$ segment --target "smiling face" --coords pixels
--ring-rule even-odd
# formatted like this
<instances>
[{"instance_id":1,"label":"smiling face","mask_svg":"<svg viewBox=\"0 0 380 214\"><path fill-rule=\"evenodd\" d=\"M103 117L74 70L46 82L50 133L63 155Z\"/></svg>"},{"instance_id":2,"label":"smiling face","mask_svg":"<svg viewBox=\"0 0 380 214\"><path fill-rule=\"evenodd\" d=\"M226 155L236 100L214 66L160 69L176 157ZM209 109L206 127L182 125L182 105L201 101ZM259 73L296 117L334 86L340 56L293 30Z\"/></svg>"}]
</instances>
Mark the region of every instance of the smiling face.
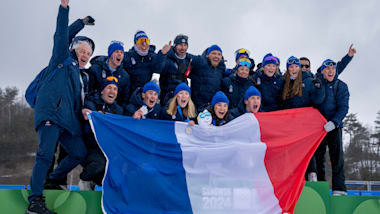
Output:
<instances>
[{"instance_id":1,"label":"smiling face","mask_svg":"<svg viewBox=\"0 0 380 214\"><path fill-rule=\"evenodd\" d=\"M80 43L76 49L75 50L78 59L78 63L80 68L84 68L88 62L92 54L92 50L88 43L84 42L80 42Z\"/></svg>"},{"instance_id":2,"label":"smiling face","mask_svg":"<svg viewBox=\"0 0 380 214\"><path fill-rule=\"evenodd\" d=\"M217 50L214 50L210 52L207 57L208 57L208 58L210 62L213 67L217 67L221 60L222 60L222 56L221 52Z\"/></svg>"},{"instance_id":3,"label":"smiling face","mask_svg":"<svg viewBox=\"0 0 380 214\"><path fill-rule=\"evenodd\" d=\"M111 67L115 69L120 66L120 65L122 61L124 56L124 52L121 50L117 50L113 52L110 57L108 62L110 67Z\"/></svg>"},{"instance_id":4,"label":"smiling face","mask_svg":"<svg viewBox=\"0 0 380 214\"><path fill-rule=\"evenodd\" d=\"M153 108L155 105L157 101L158 97L158 93L156 91L152 90L148 90L144 93L142 93L142 97L143 101L147 106L149 108Z\"/></svg>"},{"instance_id":5,"label":"smiling face","mask_svg":"<svg viewBox=\"0 0 380 214\"><path fill-rule=\"evenodd\" d=\"M335 66L327 66L323 71L322 69L322 73L324 78L325 79L329 82L332 82L334 79L336 74L336 70Z\"/></svg>"},{"instance_id":6,"label":"smiling face","mask_svg":"<svg viewBox=\"0 0 380 214\"><path fill-rule=\"evenodd\" d=\"M228 111L228 104L223 102L219 102L214 105L214 110L215 114L218 119L223 119L227 113Z\"/></svg>"},{"instance_id":7,"label":"smiling face","mask_svg":"<svg viewBox=\"0 0 380 214\"><path fill-rule=\"evenodd\" d=\"M176 45L174 50L175 50L176 55L182 58L185 56L188 48L188 44L184 43L183 43Z\"/></svg>"},{"instance_id":8,"label":"smiling face","mask_svg":"<svg viewBox=\"0 0 380 214\"><path fill-rule=\"evenodd\" d=\"M295 79L297 78L300 71L300 67L296 64L293 64L289 66L288 69L290 76L294 78Z\"/></svg>"},{"instance_id":9,"label":"smiling face","mask_svg":"<svg viewBox=\"0 0 380 214\"><path fill-rule=\"evenodd\" d=\"M246 100L243 102L245 103L247 112L252 113L257 113L259 111L261 104L261 100L260 96L252 96L250 97Z\"/></svg>"},{"instance_id":10,"label":"smiling face","mask_svg":"<svg viewBox=\"0 0 380 214\"><path fill-rule=\"evenodd\" d=\"M115 100L117 97L118 92L118 88L117 86L113 84L110 84L106 86L101 93L101 98L108 104L112 104Z\"/></svg>"},{"instance_id":11,"label":"smiling face","mask_svg":"<svg viewBox=\"0 0 380 214\"><path fill-rule=\"evenodd\" d=\"M268 77L272 77L275 74L277 67L275 64L268 64L263 67L264 74L268 76Z\"/></svg>"},{"instance_id":12,"label":"smiling face","mask_svg":"<svg viewBox=\"0 0 380 214\"><path fill-rule=\"evenodd\" d=\"M237 70L237 72L236 72L239 77L244 78L248 78L249 72L249 68L246 66L240 66Z\"/></svg>"},{"instance_id":13,"label":"smiling face","mask_svg":"<svg viewBox=\"0 0 380 214\"><path fill-rule=\"evenodd\" d=\"M146 53L148 52L149 48L149 40L145 38L141 38L136 42L136 46L141 52Z\"/></svg>"},{"instance_id":14,"label":"smiling face","mask_svg":"<svg viewBox=\"0 0 380 214\"><path fill-rule=\"evenodd\" d=\"M176 94L177 103L181 108L185 108L187 105L189 101L190 96L188 92L184 90L181 91Z\"/></svg>"}]
</instances>

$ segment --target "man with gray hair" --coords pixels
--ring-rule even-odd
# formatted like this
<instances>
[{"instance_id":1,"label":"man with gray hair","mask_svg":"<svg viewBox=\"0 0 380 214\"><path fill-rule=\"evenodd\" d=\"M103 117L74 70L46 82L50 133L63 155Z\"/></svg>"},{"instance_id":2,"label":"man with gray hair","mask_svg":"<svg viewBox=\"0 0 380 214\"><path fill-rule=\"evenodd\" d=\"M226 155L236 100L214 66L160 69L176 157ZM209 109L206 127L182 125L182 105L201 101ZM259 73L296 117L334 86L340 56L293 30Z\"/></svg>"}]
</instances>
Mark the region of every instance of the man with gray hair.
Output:
<instances>
[{"instance_id":1,"label":"man with gray hair","mask_svg":"<svg viewBox=\"0 0 380 214\"><path fill-rule=\"evenodd\" d=\"M54 37L53 53L48 66L44 77L41 78L42 83L37 95L35 110L35 127L38 134L38 149L31 179L31 195L28 197L30 204L26 212L28 214L50 214L55 213L46 208L45 199L43 195L44 183L46 175L53 158L55 148L58 140L68 154L68 155L49 176L50 181L56 181L57 183L62 179L74 168L83 161L87 153L86 148L82 140L80 119L81 115L82 99L84 98L83 87L83 81L80 73L80 69L84 69L93 52L94 44L91 39L84 37L75 37L69 50L68 16L69 12L68 0L61 0L57 20L57 25Z\"/></svg>"}]
</instances>

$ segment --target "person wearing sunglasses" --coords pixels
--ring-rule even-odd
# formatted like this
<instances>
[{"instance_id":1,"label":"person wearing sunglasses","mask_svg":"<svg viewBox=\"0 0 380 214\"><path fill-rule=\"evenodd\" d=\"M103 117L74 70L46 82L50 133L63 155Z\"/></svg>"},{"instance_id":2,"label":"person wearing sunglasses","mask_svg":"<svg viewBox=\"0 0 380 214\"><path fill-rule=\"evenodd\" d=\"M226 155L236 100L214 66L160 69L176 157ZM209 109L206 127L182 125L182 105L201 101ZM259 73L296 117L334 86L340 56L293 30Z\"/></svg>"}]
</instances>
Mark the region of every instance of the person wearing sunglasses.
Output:
<instances>
[{"instance_id":1,"label":"person wearing sunglasses","mask_svg":"<svg viewBox=\"0 0 380 214\"><path fill-rule=\"evenodd\" d=\"M192 98L197 108L197 112L201 112L210 106L212 98L216 92L221 90L221 86L222 80L225 75L226 68L223 57L222 53L222 49L217 45L212 45L205 50L201 56L192 56L191 71L189 77L191 80L191 84Z\"/></svg>"},{"instance_id":2,"label":"person wearing sunglasses","mask_svg":"<svg viewBox=\"0 0 380 214\"><path fill-rule=\"evenodd\" d=\"M263 58L261 70L255 72L253 76L257 86L257 88L261 93L262 97L261 104L261 111L266 112L280 110L281 99L282 89L283 91L284 80L282 76L278 71L279 59L270 54Z\"/></svg>"},{"instance_id":3,"label":"person wearing sunglasses","mask_svg":"<svg viewBox=\"0 0 380 214\"><path fill-rule=\"evenodd\" d=\"M90 60L91 66L89 70L90 78L89 86L90 94L89 96L95 96L99 93L104 82L110 77L114 77L118 79L118 93L117 100L118 104L125 108L129 102L130 90L130 77L123 67L122 64L124 56L124 44L119 41L112 41L108 47L108 56L96 56Z\"/></svg>"},{"instance_id":4,"label":"person wearing sunglasses","mask_svg":"<svg viewBox=\"0 0 380 214\"><path fill-rule=\"evenodd\" d=\"M229 105L230 109L236 108L241 101L244 94L249 87L255 85L255 83L253 79L249 74L251 66L252 66L251 61L247 58L241 58L238 62L235 68L236 72L227 77L223 78L221 90L225 93L231 103Z\"/></svg>"},{"instance_id":5,"label":"person wearing sunglasses","mask_svg":"<svg viewBox=\"0 0 380 214\"><path fill-rule=\"evenodd\" d=\"M165 44L161 50L157 53L155 53L155 46L151 44L151 41L145 32L140 30L135 33L134 38L134 45L129 51L125 52L123 63L124 68L130 76L131 87L130 88L130 93L133 93L137 88L142 87L147 83L151 81L153 73L158 73L159 75L162 71L163 64L165 60L167 54L171 47L171 41L167 44Z\"/></svg>"},{"instance_id":6,"label":"person wearing sunglasses","mask_svg":"<svg viewBox=\"0 0 380 214\"><path fill-rule=\"evenodd\" d=\"M166 106L169 100L174 96L174 92L177 85L181 83L184 83L188 85L187 77L186 76L186 72L189 68L191 60L191 54L187 53L188 47L188 36L180 34L175 37L173 46L167 54L159 80L161 91L160 97L160 101L162 106Z\"/></svg>"},{"instance_id":7,"label":"person wearing sunglasses","mask_svg":"<svg viewBox=\"0 0 380 214\"><path fill-rule=\"evenodd\" d=\"M333 195L347 195L346 191L344 171L344 163L342 143L342 134L343 120L348 112L349 104L349 91L346 83L337 78L337 63L330 59L326 59L321 66L321 72L316 74L316 78L320 79L321 83L321 87L324 91L323 102L317 106L318 109L328 122L324 126L325 131L326 129L327 134L319 146L315 154L317 166L317 175L319 181L325 181L325 158L326 148L328 145L332 171L332 185Z\"/></svg>"},{"instance_id":8,"label":"person wearing sunglasses","mask_svg":"<svg viewBox=\"0 0 380 214\"><path fill-rule=\"evenodd\" d=\"M104 113L118 114L121 115L123 114L123 109L117 102L119 84L119 80L113 76L108 76L103 82L101 87L95 95L93 96L86 97L83 109L82 110L82 115L86 121L83 125L83 138L88 152L86 157L83 163L81 163L83 169L80 175L79 185L80 190L93 190L96 185L101 186L103 177L105 172L106 160L102 152L97 143L89 123L87 114L93 111Z\"/></svg>"}]
</instances>

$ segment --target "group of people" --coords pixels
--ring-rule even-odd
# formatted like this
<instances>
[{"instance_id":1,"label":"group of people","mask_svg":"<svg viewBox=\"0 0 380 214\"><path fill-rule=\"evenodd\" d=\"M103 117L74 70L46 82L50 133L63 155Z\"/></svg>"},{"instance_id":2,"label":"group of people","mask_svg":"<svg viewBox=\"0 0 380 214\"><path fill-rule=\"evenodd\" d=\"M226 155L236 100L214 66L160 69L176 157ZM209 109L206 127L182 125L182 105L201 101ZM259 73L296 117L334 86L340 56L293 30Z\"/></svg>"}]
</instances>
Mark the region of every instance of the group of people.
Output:
<instances>
[{"instance_id":1,"label":"group of people","mask_svg":"<svg viewBox=\"0 0 380 214\"><path fill-rule=\"evenodd\" d=\"M200 56L188 53L188 36L181 34L176 36L172 45L170 41L157 53L145 31L138 31L134 36L134 46L126 52L123 42L113 40L108 47L107 56L95 56L90 60L96 45L90 38L83 36L75 36L87 25L93 25L95 20L89 16L68 25L69 0L61 0L54 39L53 54L46 69L53 77L43 83L39 89L35 106L35 128L38 133L38 149L31 179L32 192L29 197L30 204L26 213L55 213L46 208L45 200L42 194L44 188L62 188L66 183L66 175L80 163L83 167L79 185L81 189L91 189L96 184L101 185L106 163L106 159L97 144L88 122L88 113L95 111L130 116L136 119L156 119L188 122L190 126L203 123L202 119L205 114L211 115L210 125L221 126L245 113L268 112L277 110L312 106L318 109L328 121L323 128L328 132L311 161L305 177L310 181L325 180L325 152L328 145L333 172L332 187L335 195L343 195L347 192L344 182L342 141L342 121L348 111L349 92L347 85L337 77L352 59L356 51L351 45L347 55L338 63L330 59L326 59L315 74L311 73L309 59L305 57L298 58L291 55L286 62L286 72L282 75L279 58L269 53L263 59L255 68L255 63L247 49L238 49L235 54L236 66L227 70L222 50L218 45L211 45ZM58 162L58 166L48 174L49 169L54 165L54 155L59 144L61 153L65 154ZM160 74L159 84L151 81L153 73ZM86 68L89 61L91 66Z\"/></svg>"}]
</instances>

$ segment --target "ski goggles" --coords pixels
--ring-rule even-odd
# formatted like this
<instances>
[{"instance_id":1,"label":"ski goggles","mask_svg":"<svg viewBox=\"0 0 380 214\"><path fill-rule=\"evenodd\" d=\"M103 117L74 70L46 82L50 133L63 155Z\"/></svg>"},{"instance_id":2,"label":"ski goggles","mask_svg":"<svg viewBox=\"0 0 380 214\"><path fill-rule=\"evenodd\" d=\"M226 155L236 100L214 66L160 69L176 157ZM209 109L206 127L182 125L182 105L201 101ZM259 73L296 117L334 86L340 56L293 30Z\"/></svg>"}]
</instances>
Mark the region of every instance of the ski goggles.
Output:
<instances>
[{"instance_id":1,"label":"ski goggles","mask_svg":"<svg viewBox=\"0 0 380 214\"><path fill-rule=\"evenodd\" d=\"M250 60L245 58L241 59L240 58L238 65L238 67L245 66L247 66L249 69L251 66L252 65Z\"/></svg>"},{"instance_id":2,"label":"ski goggles","mask_svg":"<svg viewBox=\"0 0 380 214\"><path fill-rule=\"evenodd\" d=\"M291 65L292 64L300 64L300 63L299 59L295 57L292 57L288 59L287 64Z\"/></svg>"},{"instance_id":3,"label":"ski goggles","mask_svg":"<svg viewBox=\"0 0 380 214\"><path fill-rule=\"evenodd\" d=\"M150 40L147 38L139 38L136 42L136 44L140 44L138 45L145 43L148 45L150 44Z\"/></svg>"},{"instance_id":4,"label":"ski goggles","mask_svg":"<svg viewBox=\"0 0 380 214\"><path fill-rule=\"evenodd\" d=\"M331 66L336 67L336 63L335 62L331 60L332 61L325 61L323 64L323 66L328 67L326 66Z\"/></svg>"},{"instance_id":5,"label":"ski goggles","mask_svg":"<svg viewBox=\"0 0 380 214\"><path fill-rule=\"evenodd\" d=\"M245 54L250 55L250 54L249 50L248 50L244 48L241 48L235 51L235 55L240 54Z\"/></svg>"},{"instance_id":6,"label":"ski goggles","mask_svg":"<svg viewBox=\"0 0 380 214\"><path fill-rule=\"evenodd\" d=\"M110 82L114 81L114 82L118 83L118 79L117 78L113 76L110 76L106 78L106 81L110 81Z\"/></svg>"}]
</instances>

